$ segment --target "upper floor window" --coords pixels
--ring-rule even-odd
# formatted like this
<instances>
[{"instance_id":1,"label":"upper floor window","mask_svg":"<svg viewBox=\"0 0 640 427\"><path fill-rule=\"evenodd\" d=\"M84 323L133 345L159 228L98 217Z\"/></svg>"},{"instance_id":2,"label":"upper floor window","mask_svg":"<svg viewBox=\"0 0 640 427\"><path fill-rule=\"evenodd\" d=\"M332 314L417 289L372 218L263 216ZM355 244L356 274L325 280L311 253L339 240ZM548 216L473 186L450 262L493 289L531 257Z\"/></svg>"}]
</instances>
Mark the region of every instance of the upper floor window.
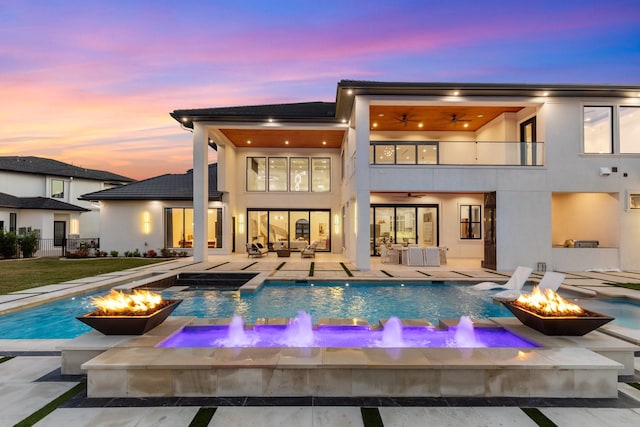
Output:
<instances>
[{"instance_id":1,"label":"upper floor window","mask_svg":"<svg viewBox=\"0 0 640 427\"><path fill-rule=\"evenodd\" d=\"M613 152L612 124L613 108L610 106L585 106L583 110L584 148L584 153L593 154L608 154Z\"/></svg>"},{"instance_id":2,"label":"upper floor window","mask_svg":"<svg viewBox=\"0 0 640 427\"><path fill-rule=\"evenodd\" d=\"M326 192L330 191L331 187L331 165L330 158L311 158L312 182L312 192Z\"/></svg>"},{"instance_id":3,"label":"upper floor window","mask_svg":"<svg viewBox=\"0 0 640 427\"><path fill-rule=\"evenodd\" d=\"M248 157L246 165L247 192L260 192L264 191L275 192L331 192L331 159L327 157L267 157Z\"/></svg>"},{"instance_id":4,"label":"upper floor window","mask_svg":"<svg viewBox=\"0 0 640 427\"><path fill-rule=\"evenodd\" d=\"M54 179L52 180L51 181L51 197L54 198L64 198L64 181L62 180Z\"/></svg>"},{"instance_id":5,"label":"upper floor window","mask_svg":"<svg viewBox=\"0 0 640 427\"><path fill-rule=\"evenodd\" d=\"M619 133L620 143L620 153L640 153L640 107L622 106L619 109L620 135Z\"/></svg>"},{"instance_id":6,"label":"upper floor window","mask_svg":"<svg viewBox=\"0 0 640 427\"><path fill-rule=\"evenodd\" d=\"M370 145L370 164L438 164L438 142L404 142L400 143L388 142L372 142Z\"/></svg>"}]
</instances>

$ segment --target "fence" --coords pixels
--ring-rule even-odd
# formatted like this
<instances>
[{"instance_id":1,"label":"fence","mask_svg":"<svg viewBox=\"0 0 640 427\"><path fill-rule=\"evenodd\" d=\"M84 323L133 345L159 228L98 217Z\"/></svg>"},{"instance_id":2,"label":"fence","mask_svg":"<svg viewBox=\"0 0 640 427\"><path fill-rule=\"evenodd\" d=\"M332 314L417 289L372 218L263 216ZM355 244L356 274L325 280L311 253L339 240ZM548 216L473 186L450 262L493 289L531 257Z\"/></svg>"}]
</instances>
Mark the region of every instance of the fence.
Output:
<instances>
[{"instance_id":1,"label":"fence","mask_svg":"<svg viewBox=\"0 0 640 427\"><path fill-rule=\"evenodd\" d=\"M96 250L100 248L100 238L46 239L40 238L38 241L37 249L33 256L40 257L63 257L67 255L67 253L82 255L80 252L86 251L86 256L90 256L94 255ZM17 257L22 258L23 256L18 244L16 250Z\"/></svg>"}]
</instances>

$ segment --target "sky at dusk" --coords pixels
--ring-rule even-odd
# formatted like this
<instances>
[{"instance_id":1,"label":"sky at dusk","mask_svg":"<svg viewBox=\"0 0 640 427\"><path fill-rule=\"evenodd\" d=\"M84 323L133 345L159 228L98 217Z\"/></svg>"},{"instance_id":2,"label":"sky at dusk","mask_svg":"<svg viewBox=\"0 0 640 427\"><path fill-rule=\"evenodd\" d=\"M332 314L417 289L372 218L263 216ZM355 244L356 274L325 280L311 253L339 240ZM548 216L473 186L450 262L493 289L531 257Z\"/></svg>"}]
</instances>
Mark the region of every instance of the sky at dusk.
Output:
<instances>
[{"instance_id":1,"label":"sky at dusk","mask_svg":"<svg viewBox=\"0 0 640 427\"><path fill-rule=\"evenodd\" d=\"M382 81L431 82L640 84L640 0L533 0L529 1L465 0L431 1L426 0L220 1L184 1L0 0L0 156L39 156L141 179L166 173L183 173L192 166L192 136L168 115L174 109L335 100L336 86L341 79Z\"/></svg>"}]
</instances>

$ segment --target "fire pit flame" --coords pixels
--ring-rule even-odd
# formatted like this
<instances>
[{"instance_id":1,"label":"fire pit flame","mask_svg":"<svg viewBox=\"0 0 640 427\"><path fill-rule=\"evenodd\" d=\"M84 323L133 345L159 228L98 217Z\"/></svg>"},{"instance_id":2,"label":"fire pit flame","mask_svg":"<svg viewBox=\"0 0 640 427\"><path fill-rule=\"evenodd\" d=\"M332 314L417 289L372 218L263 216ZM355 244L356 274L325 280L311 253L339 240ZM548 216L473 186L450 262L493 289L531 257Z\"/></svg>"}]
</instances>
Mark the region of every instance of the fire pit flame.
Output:
<instances>
[{"instance_id":1,"label":"fire pit flame","mask_svg":"<svg viewBox=\"0 0 640 427\"><path fill-rule=\"evenodd\" d=\"M582 316L586 315L585 309L575 304L569 302L551 289L540 290L538 286L535 286L530 294L522 294L514 301L514 305L533 312L543 316Z\"/></svg>"},{"instance_id":2,"label":"fire pit flame","mask_svg":"<svg viewBox=\"0 0 640 427\"><path fill-rule=\"evenodd\" d=\"M112 316L116 315L139 316L149 315L159 309L163 304L162 295L144 290L135 290L130 294L126 294L120 291L112 289L108 295L92 298L92 302L97 308L93 315L100 316Z\"/></svg>"}]
</instances>

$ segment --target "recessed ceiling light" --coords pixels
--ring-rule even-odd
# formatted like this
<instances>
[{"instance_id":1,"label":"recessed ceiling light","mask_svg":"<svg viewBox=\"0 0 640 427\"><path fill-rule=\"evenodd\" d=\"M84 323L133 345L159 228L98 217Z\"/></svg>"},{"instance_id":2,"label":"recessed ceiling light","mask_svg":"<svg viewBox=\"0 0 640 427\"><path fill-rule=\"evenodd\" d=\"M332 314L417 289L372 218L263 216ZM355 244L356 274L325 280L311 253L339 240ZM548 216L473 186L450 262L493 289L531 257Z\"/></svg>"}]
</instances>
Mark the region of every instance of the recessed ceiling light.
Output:
<instances>
[{"instance_id":1,"label":"recessed ceiling light","mask_svg":"<svg viewBox=\"0 0 640 427\"><path fill-rule=\"evenodd\" d=\"M353 94L353 90L352 89L348 89L347 92L348 95L352 95Z\"/></svg>"},{"instance_id":2,"label":"recessed ceiling light","mask_svg":"<svg viewBox=\"0 0 640 427\"><path fill-rule=\"evenodd\" d=\"M348 121L346 119L342 119L342 123L346 123Z\"/></svg>"},{"instance_id":3,"label":"recessed ceiling light","mask_svg":"<svg viewBox=\"0 0 640 427\"><path fill-rule=\"evenodd\" d=\"M378 126L377 122L374 122L373 125L374 129L375 128Z\"/></svg>"},{"instance_id":4,"label":"recessed ceiling light","mask_svg":"<svg viewBox=\"0 0 640 427\"><path fill-rule=\"evenodd\" d=\"M546 92L546 90L543 94L544 98L545 97L549 96L549 92Z\"/></svg>"},{"instance_id":5,"label":"recessed ceiling light","mask_svg":"<svg viewBox=\"0 0 640 427\"><path fill-rule=\"evenodd\" d=\"M485 116L482 114L478 114L477 116L478 118L482 118Z\"/></svg>"},{"instance_id":6,"label":"recessed ceiling light","mask_svg":"<svg viewBox=\"0 0 640 427\"><path fill-rule=\"evenodd\" d=\"M455 96L457 96L461 93L458 91L454 91L453 94Z\"/></svg>"},{"instance_id":7,"label":"recessed ceiling light","mask_svg":"<svg viewBox=\"0 0 640 427\"><path fill-rule=\"evenodd\" d=\"M420 128L421 128L425 125L423 123L419 123L418 126Z\"/></svg>"},{"instance_id":8,"label":"recessed ceiling light","mask_svg":"<svg viewBox=\"0 0 640 427\"><path fill-rule=\"evenodd\" d=\"M271 123L275 120L273 118L269 118L268 121L270 123Z\"/></svg>"},{"instance_id":9,"label":"recessed ceiling light","mask_svg":"<svg viewBox=\"0 0 640 427\"><path fill-rule=\"evenodd\" d=\"M322 141L322 145L326 145L328 143L326 141Z\"/></svg>"},{"instance_id":10,"label":"recessed ceiling light","mask_svg":"<svg viewBox=\"0 0 640 427\"><path fill-rule=\"evenodd\" d=\"M188 120L188 118L186 117L182 117L182 119L180 119L184 122L187 122Z\"/></svg>"},{"instance_id":11,"label":"recessed ceiling light","mask_svg":"<svg viewBox=\"0 0 640 427\"><path fill-rule=\"evenodd\" d=\"M251 140L247 140L247 144L251 144Z\"/></svg>"},{"instance_id":12,"label":"recessed ceiling light","mask_svg":"<svg viewBox=\"0 0 640 427\"><path fill-rule=\"evenodd\" d=\"M470 125L467 123L465 123L464 126L466 128Z\"/></svg>"},{"instance_id":13,"label":"recessed ceiling light","mask_svg":"<svg viewBox=\"0 0 640 427\"><path fill-rule=\"evenodd\" d=\"M288 139L287 141L286 139L285 144L288 145L289 143Z\"/></svg>"},{"instance_id":14,"label":"recessed ceiling light","mask_svg":"<svg viewBox=\"0 0 640 427\"><path fill-rule=\"evenodd\" d=\"M378 116L380 117L384 117L384 113L379 113Z\"/></svg>"}]
</instances>

